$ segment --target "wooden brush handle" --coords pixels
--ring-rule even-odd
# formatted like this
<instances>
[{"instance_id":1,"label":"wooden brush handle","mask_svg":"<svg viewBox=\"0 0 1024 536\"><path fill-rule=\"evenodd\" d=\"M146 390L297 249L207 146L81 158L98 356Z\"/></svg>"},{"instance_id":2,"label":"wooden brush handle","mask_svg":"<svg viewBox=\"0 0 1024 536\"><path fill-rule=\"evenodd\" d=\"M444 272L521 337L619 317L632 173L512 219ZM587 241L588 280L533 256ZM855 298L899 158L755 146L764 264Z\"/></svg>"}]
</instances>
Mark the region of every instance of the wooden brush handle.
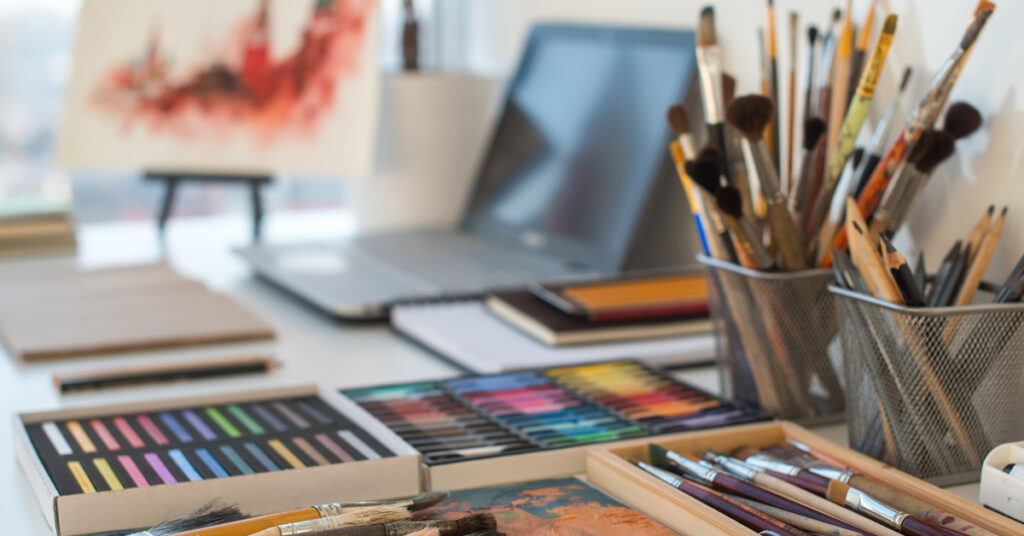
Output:
<instances>
[{"instance_id":1,"label":"wooden brush handle","mask_svg":"<svg viewBox=\"0 0 1024 536\"><path fill-rule=\"evenodd\" d=\"M906 535L911 536L949 536L948 532L942 529L921 521L913 517L907 517L901 525L901 532Z\"/></svg>"},{"instance_id":2,"label":"wooden brush handle","mask_svg":"<svg viewBox=\"0 0 1024 536\"><path fill-rule=\"evenodd\" d=\"M830 501L823 497L810 492L779 478L774 477L768 472L757 473L754 479L755 483L781 495L783 495L855 527L860 531L877 536L896 536L900 533L893 530Z\"/></svg>"},{"instance_id":3,"label":"wooden brush handle","mask_svg":"<svg viewBox=\"0 0 1024 536\"><path fill-rule=\"evenodd\" d=\"M913 495L900 490L880 481L858 474L850 478L850 485L892 506L919 518L949 529L960 532L968 536L996 536L995 534L955 515L939 508Z\"/></svg>"},{"instance_id":4,"label":"wooden brush handle","mask_svg":"<svg viewBox=\"0 0 1024 536\"><path fill-rule=\"evenodd\" d=\"M248 536L266 529L275 528L280 525L317 519L320 517L318 511L312 507L304 509L244 519L229 523L178 533L172 536Z\"/></svg>"},{"instance_id":5,"label":"wooden brush handle","mask_svg":"<svg viewBox=\"0 0 1024 536\"><path fill-rule=\"evenodd\" d=\"M780 536L808 536L807 534L744 505L702 486L682 479L676 488L693 497L741 523L746 526L757 531L769 530L776 533Z\"/></svg>"},{"instance_id":6,"label":"wooden brush handle","mask_svg":"<svg viewBox=\"0 0 1024 536\"><path fill-rule=\"evenodd\" d=\"M715 489L741 496L782 509L786 511L850 530L858 530L857 528L819 512L802 504L761 488L732 476L720 473L714 479L713 485Z\"/></svg>"},{"instance_id":7,"label":"wooden brush handle","mask_svg":"<svg viewBox=\"0 0 1024 536\"><path fill-rule=\"evenodd\" d=\"M770 199L766 197L767 211L767 217L772 235L772 240L776 243L782 258L782 263L785 269L791 271L802 270L808 267L800 246L800 238L797 229L783 200L777 199Z\"/></svg>"},{"instance_id":8,"label":"wooden brush handle","mask_svg":"<svg viewBox=\"0 0 1024 536\"><path fill-rule=\"evenodd\" d=\"M827 485L822 485L821 483L807 480L796 476L789 475L771 470L767 470L766 473L773 477L784 481L790 484L800 488L810 493L823 497L827 495Z\"/></svg>"}]
</instances>

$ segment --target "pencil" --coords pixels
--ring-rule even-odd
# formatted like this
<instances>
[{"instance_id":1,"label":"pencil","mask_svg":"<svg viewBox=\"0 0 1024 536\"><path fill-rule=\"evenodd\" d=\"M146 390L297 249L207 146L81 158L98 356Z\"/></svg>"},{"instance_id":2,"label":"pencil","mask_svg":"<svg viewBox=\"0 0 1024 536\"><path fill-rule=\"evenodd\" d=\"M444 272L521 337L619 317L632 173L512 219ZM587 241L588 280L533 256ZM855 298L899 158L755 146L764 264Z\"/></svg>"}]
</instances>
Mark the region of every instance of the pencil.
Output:
<instances>
[{"instance_id":1,"label":"pencil","mask_svg":"<svg viewBox=\"0 0 1024 536\"><path fill-rule=\"evenodd\" d=\"M215 377L251 373L267 373L273 371L277 365L276 361L268 357L258 356L246 356L220 359L213 359L147 366L101 370L53 375L54 386L63 393L114 387Z\"/></svg>"},{"instance_id":2,"label":"pencil","mask_svg":"<svg viewBox=\"0 0 1024 536\"><path fill-rule=\"evenodd\" d=\"M970 266L965 276L964 281L953 303L955 305L966 305L971 302L999 242L1003 229L1008 208L1004 207L1001 213L994 221L986 233Z\"/></svg>"},{"instance_id":3,"label":"pencil","mask_svg":"<svg viewBox=\"0 0 1024 536\"><path fill-rule=\"evenodd\" d=\"M925 305L925 300L903 255L898 251L884 234L879 233L879 238L885 249L883 257L886 267L890 272L900 291L906 304L911 307L921 307Z\"/></svg>"},{"instance_id":4,"label":"pencil","mask_svg":"<svg viewBox=\"0 0 1024 536\"><path fill-rule=\"evenodd\" d=\"M989 205L986 211L972 229L967 238L967 244L971 246L972 254L970 260L973 261L981 244L982 240L990 227L992 223L992 218L995 209L995 205Z\"/></svg>"}]
</instances>

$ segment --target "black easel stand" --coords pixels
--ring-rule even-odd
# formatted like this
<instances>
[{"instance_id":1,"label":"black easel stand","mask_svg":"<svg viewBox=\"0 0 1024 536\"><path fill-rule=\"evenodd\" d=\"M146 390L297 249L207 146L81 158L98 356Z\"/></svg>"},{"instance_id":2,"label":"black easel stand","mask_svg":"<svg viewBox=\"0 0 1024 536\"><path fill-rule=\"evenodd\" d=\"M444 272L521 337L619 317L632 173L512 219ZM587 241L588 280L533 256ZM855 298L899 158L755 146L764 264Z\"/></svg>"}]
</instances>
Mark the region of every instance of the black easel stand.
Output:
<instances>
[{"instance_id":1,"label":"black easel stand","mask_svg":"<svg viewBox=\"0 0 1024 536\"><path fill-rule=\"evenodd\" d=\"M147 180L161 181L165 183L164 197L161 203L157 221L159 233L163 236L173 205L178 184L186 181L199 182L245 183L250 188L253 225L252 229L254 241L259 241L261 237L261 232L263 212L261 188L272 181L270 175L243 175L204 173L146 172L144 176Z\"/></svg>"}]
</instances>

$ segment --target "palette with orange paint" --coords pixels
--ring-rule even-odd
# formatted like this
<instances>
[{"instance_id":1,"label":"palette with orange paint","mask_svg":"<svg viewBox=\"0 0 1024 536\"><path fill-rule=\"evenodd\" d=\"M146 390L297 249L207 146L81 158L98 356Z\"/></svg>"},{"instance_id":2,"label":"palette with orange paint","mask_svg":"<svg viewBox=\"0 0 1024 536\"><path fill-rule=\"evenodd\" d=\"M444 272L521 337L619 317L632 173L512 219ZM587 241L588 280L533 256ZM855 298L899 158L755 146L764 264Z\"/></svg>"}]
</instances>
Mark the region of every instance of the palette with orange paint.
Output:
<instances>
[{"instance_id":1,"label":"palette with orange paint","mask_svg":"<svg viewBox=\"0 0 1024 536\"><path fill-rule=\"evenodd\" d=\"M578 536L670 536L676 533L642 513L629 507L579 479L570 477L454 491L446 502L423 512L424 517L447 519L461 517L470 512L489 512L494 514L500 531L509 536L555 534L570 534Z\"/></svg>"}]
</instances>

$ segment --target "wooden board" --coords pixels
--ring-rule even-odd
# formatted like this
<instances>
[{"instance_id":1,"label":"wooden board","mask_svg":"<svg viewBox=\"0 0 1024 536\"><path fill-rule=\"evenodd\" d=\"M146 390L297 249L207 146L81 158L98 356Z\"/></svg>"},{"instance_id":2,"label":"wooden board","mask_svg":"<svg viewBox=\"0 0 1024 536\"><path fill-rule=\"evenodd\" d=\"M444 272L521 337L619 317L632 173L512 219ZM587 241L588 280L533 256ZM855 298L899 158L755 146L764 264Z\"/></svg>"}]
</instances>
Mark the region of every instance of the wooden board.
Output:
<instances>
[{"instance_id":1,"label":"wooden board","mask_svg":"<svg viewBox=\"0 0 1024 536\"><path fill-rule=\"evenodd\" d=\"M234 342L274 338L273 331L266 323L226 296L212 292L200 283L185 279L163 264L90 271L77 270L62 264L42 262L23 262L0 266L0 335L11 353L26 361L43 359L160 349L201 344Z\"/></svg>"},{"instance_id":2,"label":"wooden board","mask_svg":"<svg viewBox=\"0 0 1024 536\"><path fill-rule=\"evenodd\" d=\"M587 466L588 480L607 492L674 529L693 536L756 536L755 532L687 495L681 493L629 463L628 457L648 461L647 445L653 442L671 450L698 455L708 449L728 453L742 446L763 447L783 442L788 436L846 463L855 471L888 484L904 492L915 496L997 534L1024 534L1024 525L864 455L839 445L792 423L777 421L678 434L617 444L607 448L593 448L588 451Z\"/></svg>"}]
</instances>

